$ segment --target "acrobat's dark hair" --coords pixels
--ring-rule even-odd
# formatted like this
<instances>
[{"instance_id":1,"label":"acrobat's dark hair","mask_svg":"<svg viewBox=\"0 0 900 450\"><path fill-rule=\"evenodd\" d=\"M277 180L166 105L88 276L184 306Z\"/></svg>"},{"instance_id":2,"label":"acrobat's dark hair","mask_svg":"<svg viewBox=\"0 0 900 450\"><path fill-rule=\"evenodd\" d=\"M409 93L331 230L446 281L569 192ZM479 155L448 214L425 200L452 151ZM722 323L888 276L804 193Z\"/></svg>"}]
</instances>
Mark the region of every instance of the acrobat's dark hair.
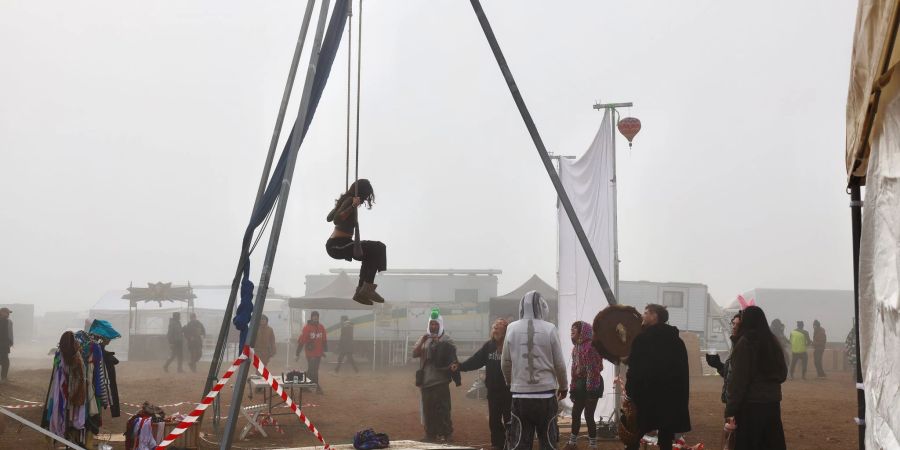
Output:
<instances>
[{"instance_id":1,"label":"acrobat's dark hair","mask_svg":"<svg viewBox=\"0 0 900 450\"><path fill-rule=\"evenodd\" d=\"M347 191L336 200L336 205L340 205L344 199L353 197L358 195L363 203L370 209L375 202L375 194L371 182L367 179L360 179L349 186ZM358 186L358 192L357 189L357 184Z\"/></svg>"}]
</instances>

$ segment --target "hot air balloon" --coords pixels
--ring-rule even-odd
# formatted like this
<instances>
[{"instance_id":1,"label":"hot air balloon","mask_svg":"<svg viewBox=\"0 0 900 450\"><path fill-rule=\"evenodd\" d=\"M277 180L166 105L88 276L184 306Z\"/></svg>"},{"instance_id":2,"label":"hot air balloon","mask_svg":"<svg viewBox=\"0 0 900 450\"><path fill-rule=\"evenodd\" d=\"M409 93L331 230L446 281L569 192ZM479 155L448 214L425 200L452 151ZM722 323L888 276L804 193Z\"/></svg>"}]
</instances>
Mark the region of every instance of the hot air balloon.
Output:
<instances>
[{"instance_id":1,"label":"hot air balloon","mask_svg":"<svg viewBox=\"0 0 900 450\"><path fill-rule=\"evenodd\" d=\"M620 133L627 138L629 144L629 148L633 147L632 146L632 141L641 128L641 123L639 119L632 117L625 117L618 121L617 127Z\"/></svg>"}]
</instances>

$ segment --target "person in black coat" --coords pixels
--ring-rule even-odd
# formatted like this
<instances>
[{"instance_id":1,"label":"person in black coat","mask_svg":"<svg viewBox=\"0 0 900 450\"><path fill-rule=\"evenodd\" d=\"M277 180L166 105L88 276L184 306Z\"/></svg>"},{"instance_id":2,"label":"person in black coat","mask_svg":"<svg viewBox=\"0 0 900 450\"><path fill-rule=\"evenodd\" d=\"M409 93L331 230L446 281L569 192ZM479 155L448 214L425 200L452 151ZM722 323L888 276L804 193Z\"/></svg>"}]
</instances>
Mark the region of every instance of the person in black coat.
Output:
<instances>
[{"instance_id":1,"label":"person in black coat","mask_svg":"<svg viewBox=\"0 0 900 450\"><path fill-rule=\"evenodd\" d=\"M491 338L473 355L461 363L455 363L451 365L451 371L474 371L486 366L485 381L489 413L489 427L491 435L491 442L493 450L503 450L505 441L506 423L510 422L511 400L510 387L506 385L501 368L501 358L504 340L508 323L502 318L494 321L491 328Z\"/></svg>"},{"instance_id":2,"label":"person in black coat","mask_svg":"<svg viewBox=\"0 0 900 450\"><path fill-rule=\"evenodd\" d=\"M8 308L4 307L0 309L0 383L6 383L10 364L9 358L9 354L14 343L13 328L13 324L9 317L12 311Z\"/></svg>"},{"instance_id":3,"label":"person in black coat","mask_svg":"<svg viewBox=\"0 0 900 450\"><path fill-rule=\"evenodd\" d=\"M737 341L732 352L728 383L725 413L726 421L736 426L735 431L735 450L785 450L786 446L780 410L781 392L781 384L787 379L787 366L782 354L780 342L770 329L763 310L754 305L743 310Z\"/></svg>"},{"instance_id":4,"label":"person in black coat","mask_svg":"<svg viewBox=\"0 0 900 450\"><path fill-rule=\"evenodd\" d=\"M184 336L183 333L183 329L180 320L180 313L175 311L169 321L167 334L167 338L170 348L170 355L164 366L164 371L168 372L168 368L173 361L177 359L177 367L179 373L183 372L182 367Z\"/></svg>"},{"instance_id":5,"label":"person in black coat","mask_svg":"<svg viewBox=\"0 0 900 450\"><path fill-rule=\"evenodd\" d=\"M339 357L338 355L337 365L335 369L335 373L339 372L345 358L346 358L355 372L358 373L359 371L356 365L353 357L354 335L354 323L346 316L341 316L341 331L338 349Z\"/></svg>"},{"instance_id":6,"label":"person in black coat","mask_svg":"<svg viewBox=\"0 0 900 450\"><path fill-rule=\"evenodd\" d=\"M642 323L643 331L634 339L627 362L628 366L625 387L625 395L636 405L638 429L641 435L657 429L659 450L671 450L675 434L691 431L689 408L689 370L687 352L684 342L680 339L678 328L667 324L668 313L664 306L649 303L644 310ZM637 450L639 444L626 447L626 450Z\"/></svg>"},{"instance_id":7,"label":"person in black coat","mask_svg":"<svg viewBox=\"0 0 900 450\"><path fill-rule=\"evenodd\" d=\"M708 365L716 370L718 374L724 379L721 397L722 403L727 403L727 398L728 374L730 370L730 357L724 362L722 362L718 354L706 354L706 361ZM731 321L731 327L732 327L730 339L732 343L732 349L737 340L737 335L741 320L741 313L739 312L734 315Z\"/></svg>"}]
</instances>

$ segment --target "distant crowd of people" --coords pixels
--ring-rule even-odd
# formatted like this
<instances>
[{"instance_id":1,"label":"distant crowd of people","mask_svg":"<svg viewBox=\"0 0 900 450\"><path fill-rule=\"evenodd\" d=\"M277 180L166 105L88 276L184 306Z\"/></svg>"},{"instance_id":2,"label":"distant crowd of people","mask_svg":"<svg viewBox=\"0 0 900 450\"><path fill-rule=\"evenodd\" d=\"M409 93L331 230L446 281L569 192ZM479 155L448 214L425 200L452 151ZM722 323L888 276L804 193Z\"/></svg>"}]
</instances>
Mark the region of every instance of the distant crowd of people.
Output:
<instances>
[{"instance_id":1,"label":"distant crowd of people","mask_svg":"<svg viewBox=\"0 0 900 450\"><path fill-rule=\"evenodd\" d=\"M774 319L771 325L772 332L778 339L786 359L790 365L790 379L795 379L795 370L798 364L800 365L802 379L806 379L808 364L808 350L811 345L813 349L813 359L818 378L825 378L826 374L823 365L823 357L827 341L826 331L817 319L813 321L813 337L810 338L809 332L805 330L805 325L803 321L797 321L795 329L790 333L789 337L785 337L785 325L778 319Z\"/></svg>"}]
</instances>

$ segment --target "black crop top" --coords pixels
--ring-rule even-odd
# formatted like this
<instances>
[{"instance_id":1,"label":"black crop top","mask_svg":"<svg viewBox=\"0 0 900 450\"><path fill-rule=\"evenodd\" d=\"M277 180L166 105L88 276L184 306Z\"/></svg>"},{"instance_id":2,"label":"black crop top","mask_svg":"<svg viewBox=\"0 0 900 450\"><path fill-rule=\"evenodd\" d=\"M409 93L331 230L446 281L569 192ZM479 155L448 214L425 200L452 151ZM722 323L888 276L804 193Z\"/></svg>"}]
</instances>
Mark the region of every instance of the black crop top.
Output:
<instances>
[{"instance_id":1,"label":"black crop top","mask_svg":"<svg viewBox=\"0 0 900 450\"><path fill-rule=\"evenodd\" d=\"M352 197L348 197L337 205L335 207L328 216L328 220L333 222L337 230L350 234L353 234L357 223L357 208L352 207ZM341 218L339 212L350 208L350 212L345 219Z\"/></svg>"}]
</instances>

